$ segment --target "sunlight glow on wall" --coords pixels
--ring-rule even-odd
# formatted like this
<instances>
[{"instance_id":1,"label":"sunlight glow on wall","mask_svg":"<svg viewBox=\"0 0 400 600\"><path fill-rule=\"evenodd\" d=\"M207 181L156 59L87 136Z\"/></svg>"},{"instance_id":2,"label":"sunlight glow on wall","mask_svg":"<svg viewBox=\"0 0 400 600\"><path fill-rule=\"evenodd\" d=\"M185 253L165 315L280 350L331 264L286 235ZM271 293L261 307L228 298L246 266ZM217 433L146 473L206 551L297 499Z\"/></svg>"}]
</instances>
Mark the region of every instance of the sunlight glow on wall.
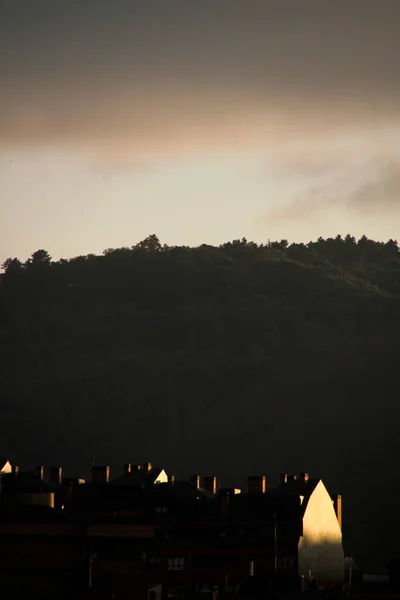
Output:
<instances>
[{"instance_id":1,"label":"sunlight glow on wall","mask_svg":"<svg viewBox=\"0 0 400 600\"><path fill-rule=\"evenodd\" d=\"M332 500L322 482L320 481L308 501L303 520L303 534L299 542L299 574L308 579L310 572L317 580L331 584L342 584L344 577L344 554L342 544L342 533L333 507Z\"/></svg>"}]
</instances>

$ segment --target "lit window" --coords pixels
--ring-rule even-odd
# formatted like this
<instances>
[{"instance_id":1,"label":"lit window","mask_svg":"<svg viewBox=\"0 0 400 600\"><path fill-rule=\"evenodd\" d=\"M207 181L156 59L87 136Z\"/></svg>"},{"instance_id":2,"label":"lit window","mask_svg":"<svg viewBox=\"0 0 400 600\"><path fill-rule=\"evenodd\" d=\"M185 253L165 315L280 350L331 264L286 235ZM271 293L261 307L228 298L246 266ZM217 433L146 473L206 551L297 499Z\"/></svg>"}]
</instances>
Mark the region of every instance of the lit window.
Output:
<instances>
[{"instance_id":1,"label":"lit window","mask_svg":"<svg viewBox=\"0 0 400 600\"><path fill-rule=\"evenodd\" d=\"M183 571L185 567L185 559L180 557L175 557L173 558L169 558L168 561L168 570L171 571Z\"/></svg>"}]
</instances>

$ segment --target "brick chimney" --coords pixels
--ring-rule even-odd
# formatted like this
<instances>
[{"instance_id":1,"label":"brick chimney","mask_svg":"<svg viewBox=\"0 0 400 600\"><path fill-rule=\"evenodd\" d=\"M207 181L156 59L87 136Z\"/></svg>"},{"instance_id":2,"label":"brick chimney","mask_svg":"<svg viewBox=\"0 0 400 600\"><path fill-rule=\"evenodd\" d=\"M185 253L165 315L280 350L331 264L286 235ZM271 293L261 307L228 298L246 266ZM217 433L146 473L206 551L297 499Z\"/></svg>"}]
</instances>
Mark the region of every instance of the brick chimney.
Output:
<instances>
[{"instance_id":1,"label":"brick chimney","mask_svg":"<svg viewBox=\"0 0 400 600\"><path fill-rule=\"evenodd\" d=\"M342 530L342 496L338 494L332 496L332 500L336 516L341 530Z\"/></svg>"},{"instance_id":2,"label":"brick chimney","mask_svg":"<svg viewBox=\"0 0 400 600\"><path fill-rule=\"evenodd\" d=\"M303 473L300 473L300 478L299 476L300 481L302 484L306 484L308 482L309 478L309 474L305 472L301 472Z\"/></svg>"},{"instance_id":3,"label":"brick chimney","mask_svg":"<svg viewBox=\"0 0 400 600\"><path fill-rule=\"evenodd\" d=\"M198 489L201 487L201 478L200 474L194 474L190 479L191 484L194 485L195 488Z\"/></svg>"},{"instance_id":4,"label":"brick chimney","mask_svg":"<svg viewBox=\"0 0 400 600\"><path fill-rule=\"evenodd\" d=\"M147 463L143 463L142 467L145 474L149 474L152 469L152 463L150 462L145 462Z\"/></svg>"},{"instance_id":5,"label":"brick chimney","mask_svg":"<svg viewBox=\"0 0 400 600\"><path fill-rule=\"evenodd\" d=\"M250 560L249 563L249 576L252 577L254 576L254 560Z\"/></svg>"},{"instance_id":6,"label":"brick chimney","mask_svg":"<svg viewBox=\"0 0 400 600\"><path fill-rule=\"evenodd\" d=\"M55 484L61 485L62 484L63 476L63 468L61 467L51 467L49 470L49 479L50 483Z\"/></svg>"},{"instance_id":7,"label":"brick chimney","mask_svg":"<svg viewBox=\"0 0 400 600\"><path fill-rule=\"evenodd\" d=\"M131 473L132 469L132 465L129 463L125 463L124 466L124 475L127 475Z\"/></svg>"},{"instance_id":8,"label":"brick chimney","mask_svg":"<svg viewBox=\"0 0 400 600\"><path fill-rule=\"evenodd\" d=\"M92 479L93 483L108 483L108 482L110 478L110 466L106 465L102 465L104 466L96 466L92 468Z\"/></svg>"},{"instance_id":9,"label":"brick chimney","mask_svg":"<svg viewBox=\"0 0 400 600\"><path fill-rule=\"evenodd\" d=\"M229 516L230 508L230 492L227 490L219 490L220 507L221 513L222 518L226 518Z\"/></svg>"},{"instance_id":10,"label":"brick chimney","mask_svg":"<svg viewBox=\"0 0 400 600\"><path fill-rule=\"evenodd\" d=\"M216 494L217 492L217 478L214 476L205 476L204 478L203 485L204 489L212 493L212 494Z\"/></svg>"},{"instance_id":11,"label":"brick chimney","mask_svg":"<svg viewBox=\"0 0 400 600\"><path fill-rule=\"evenodd\" d=\"M41 479L44 479L44 466L42 465L38 465L37 467L36 465L35 471L36 475Z\"/></svg>"},{"instance_id":12,"label":"brick chimney","mask_svg":"<svg viewBox=\"0 0 400 600\"><path fill-rule=\"evenodd\" d=\"M258 475L254 476L248 476L247 480L248 482L248 492L251 494L256 493L260 493L264 494L266 491L266 479L265 475Z\"/></svg>"}]
</instances>

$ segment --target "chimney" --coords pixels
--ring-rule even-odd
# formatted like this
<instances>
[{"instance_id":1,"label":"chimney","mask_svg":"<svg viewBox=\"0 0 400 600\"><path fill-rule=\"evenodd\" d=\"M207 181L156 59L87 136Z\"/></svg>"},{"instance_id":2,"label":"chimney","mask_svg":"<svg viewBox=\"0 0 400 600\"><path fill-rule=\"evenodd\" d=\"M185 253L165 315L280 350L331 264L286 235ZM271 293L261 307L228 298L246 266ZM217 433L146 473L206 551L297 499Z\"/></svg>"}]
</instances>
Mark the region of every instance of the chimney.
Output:
<instances>
[{"instance_id":1,"label":"chimney","mask_svg":"<svg viewBox=\"0 0 400 600\"><path fill-rule=\"evenodd\" d=\"M226 518L229 516L230 508L230 494L228 490L220 490L219 493L221 514L222 518Z\"/></svg>"},{"instance_id":2,"label":"chimney","mask_svg":"<svg viewBox=\"0 0 400 600\"><path fill-rule=\"evenodd\" d=\"M201 487L201 478L200 474L195 474L190 478L190 482L198 489Z\"/></svg>"},{"instance_id":3,"label":"chimney","mask_svg":"<svg viewBox=\"0 0 400 600\"><path fill-rule=\"evenodd\" d=\"M332 496L332 500L336 516L341 530L342 530L342 496L337 494Z\"/></svg>"},{"instance_id":4,"label":"chimney","mask_svg":"<svg viewBox=\"0 0 400 600\"><path fill-rule=\"evenodd\" d=\"M260 493L264 494L266 491L266 479L265 475L262 475L258 476L248 476L248 493L252 494L255 493Z\"/></svg>"},{"instance_id":5,"label":"chimney","mask_svg":"<svg viewBox=\"0 0 400 600\"><path fill-rule=\"evenodd\" d=\"M44 479L44 466L42 465L38 465L35 470L36 474L40 479Z\"/></svg>"},{"instance_id":6,"label":"chimney","mask_svg":"<svg viewBox=\"0 0 400 600\"><path fill-rule=\"evenodd\" d=\"M252 577L254 576L254 560L250 560L249 563L249 576Z\"/></svg>"},{"instance_id":7,"label":"chimney","mask_svg":"<svg viewBox=\"0 0 400 600\"><path fill-rule=\"evenodd\" d=\"M127 475L131 473L132 469L132 465L129 463L125 463L124 466L124 475Z\"/></svg>"},{"instance_id":8,"label":"chimney","mask_svg":"<svg viewBox=\"0 0 400 600\"><path fill-rule=\"evenodd\" d=\"M171 486L175 484L175 476L173 475L169 475L168 477L168 481Z\"/></svg>"},{"instance_id":9,"label":"chimney","mask_svg":"<svg viewBox=\"0 0 400 600\"><path fill-rule=\"evenodd\" d=\"M108 483L108 482L110 478L110 466L104 465L102 466L96 466L92 468L92 482L95 483Z\"/></svg>"},{"instance_id":10,"label":"chimney","mask_svg":"<svg viewBox=\"0 0 400 600\"><path fill-rule=\"evenodd\" d=\"M134 471L138 471L142 470L142 465L138 464L140 465L131 465L131 472Z\"/></svg>"},{"instance_id":11,"label":"chimney","mask_svg":"<svg viewBox=\"0 0 400 600\"><path fill-rule=\"evenodd\" d=\"M297 476L292 474L287 474L287 481L293 481L297 480Z\"/></svg>"},{"instance_id":12,"label":"chimney","mask_svg":"<svg viewBox=\"0 0 400 600\"><path fill-rule=\"evenodd\" d=\"M145 474L149 474L152 469L152 463L150 462L146 462L148 463L143 463L143 465L142 466L145 473Z\"/></svg>"},{"instance_id":13,"label":"chimney","mask_svg":"<svg viewBox=\"0 0 400 600\"><path fill-rule=\"evenodd\" d=\"M62 467L51 467L49 470L49 479L50 483L55 484L61 485L62 484L63 476L63 471Z\"/></svg>"},{"instance_id":14,"label":"chimney","mask_svg":"<svg viewBox=\"0 0 400 600\"><path fill-rule=\"evenodd\" d=\"M19 466L17 465L13 465L12 469L12 473L15 475L18 475L19 471Z\"/></svg>"},{"instance_id":15,"label":"chimney","mask_svg":"<svg viewBox=\"0 0 400 600\"><path fill-rule=\"evenodd\" d=\"M214 476L205 476L204 479L203 485L204 489L212 493L212 494L216 494L217 492L217 478Z\"/></svg>"},{"instance_id":16,"label":"chimney","mask_svg":"<svg viewBox=\"0 0 400 600\"><path fill-rule=\"evenodd\" d=\"M305 472L301 472L303 473L300 473L300 481L302 484L306 484L308 482L309 478L309 474Z\"/></svg>"}]
</instances>

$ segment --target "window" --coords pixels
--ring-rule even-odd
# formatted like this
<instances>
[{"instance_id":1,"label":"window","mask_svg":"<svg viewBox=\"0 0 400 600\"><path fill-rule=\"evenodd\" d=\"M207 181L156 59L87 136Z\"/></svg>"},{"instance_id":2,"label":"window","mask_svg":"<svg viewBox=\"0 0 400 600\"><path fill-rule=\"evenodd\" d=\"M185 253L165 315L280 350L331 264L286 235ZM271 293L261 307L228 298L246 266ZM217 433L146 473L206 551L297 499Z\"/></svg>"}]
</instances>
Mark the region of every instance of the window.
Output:
<instances>
[{"instance_id":1,"label":"window","mask_svg":"<svg viewBox=\"0 0 400 600\"><path fill-rule=\"evenodd\" d=\"M294 560L292 557L282 556L277 558L277 568L280 569L285 570L289 569L289 570L294 568Z\"/></svg>"},{"instance_id":2,"label":"window","mask_svg":"<svg viewBox=\"0 0 400 600\"><path fill-rule=\"evenodd\" d=\"M254 571L257 573L265 573L269 572L270 568L270 559L269 555L253 555L251 558L254 564Z\"/></svg>"},{"instance_id":3,"label":"window","mask_svg":"<svg viewBox=\"0 0 400 600\"><path fill-rule=\"evenodd\" d=\"M264 528L260 528L262 529L258 529L257 532L258 537L264 537L262 538L269 537L270 537L271 534L269 530Z\"/></svg>"},{"instance_id":4,"label":"window","mask_svg":"<svg viewBox=\"0 0 400 600\"><path fill-rule=\"evenodd\" d=\"M201 554L193 556L193 564L200 566L226 566L233 565L237 564L238 560L237 555L233 554L221 554Z\"/></svg>"},{"instance_id":5,"label":"window","mask_svg":"<svg viewBox=\"0 0 400 600\"><path fill-rule=\"evenodd\" d=\"M181 587L171 587L167 588L167 597L170 599L182 599L183 597L183 588Z\"/></svg>"},{"instance_id":6,"label":"window","mask_svg":"<svg viewBox=\"0 0 400 600\"><path fill-rule=\"evenodd\" d=\"M185 559L180 557L175 557L173 558L169 558L168 561L168 570L171 571L183 571L185 567Z\"/></svg>"},{"instance_id":7,"label":"window","mask_svg":"<svg viewBox=\"0 0 400 600\"><path fill-rule=\"evenodd\" d=\"M205 583L198 583L195 585L195 589L197 593L203 594L209 594L211 591L209 584Z\"/></svg>"},{"instance_id":8,"label":"window","mask_svg":"<svg viewBox=\"0 0 400 600\"><path fill-rule=\"evenodd\" d=\"M160 558L158 557L149 557L149 565L155 566L160 564Z\"/></svg>"},{"instance_id":9,"label":"window","mask_svg":"<svg viewBox=\"0 0 400 600\"><path fill-rule=\"evenodd\" d=\"M155 509L155 513L158 514L166 514L167 512L167 507L163 506L156 506Z\"/></svg>"}]
</instances>

